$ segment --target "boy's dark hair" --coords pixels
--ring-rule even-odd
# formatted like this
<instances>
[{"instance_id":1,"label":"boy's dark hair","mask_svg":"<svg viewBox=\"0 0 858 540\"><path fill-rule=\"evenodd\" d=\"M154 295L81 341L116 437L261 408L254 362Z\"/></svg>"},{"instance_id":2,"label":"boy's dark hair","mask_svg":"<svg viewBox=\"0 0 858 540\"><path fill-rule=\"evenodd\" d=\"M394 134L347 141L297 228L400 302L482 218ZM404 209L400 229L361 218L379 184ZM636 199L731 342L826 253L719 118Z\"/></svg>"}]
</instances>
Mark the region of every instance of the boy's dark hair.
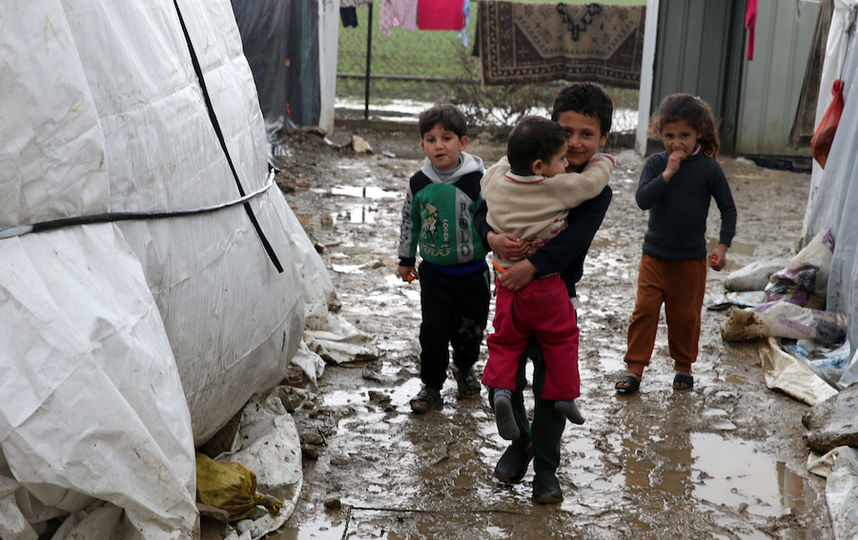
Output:
<instances>
[{"instance_id":1,"label":"boy's dark hair","mask_svg":"<svg viewBox=\"0 0 858 540\"><path fill-rule=\"evenodd\" d=\"M420 113L418 121L418 129L422 138L429 131L439 124L446 130L453 132L460 138L464 137L467 133L467 125L465 117L459 108L452 104L448 103L436 104Z\"/></svg>"},{"instance_id":2,"label":"boy's dark hair","mask_svg":"<svg viewBox=\"0 0 858 540\"><path fill-rule=\"evenodd\" d=\"M678 93L667 96L663 99L656 113L652 116L649 128L649 136L656 139L660 138L662 129L665 124L681 121L686 123L697 133L698 141L704 154L716 159L720 143L719 135L710 106L706 102L699 98L686 93Z\"/></svg>"},{"instance_id":3,"label":"boy's dark hair","mask_svg":"<svg viewBox=\"0 0 858 540\"><path fill-rule=\"evenodd\" d=\"M572 111L583 115L597 117L600 123L601 135L603 136L609 133L612 124L613 104L611 99L602 88L594 84L587 82L583 83L573 83L562 90L555 100L550 118L556 122L561 112Z\"/></svg>"},{"instance_id":4,"label":"boy's dark hair","mask_svg":"<svg viewBox=\"0 0 858 540\"><path fill-rule=\"evenodd\" d=\"M526 116L517 123L510 134L507 149L507 155L512 172L529 174L532 172L531 165L537 158L547 162L558 152L568 139L568 134L565 129L555 122L546 118L535 116Z\"/></svg>"}]
</instances>

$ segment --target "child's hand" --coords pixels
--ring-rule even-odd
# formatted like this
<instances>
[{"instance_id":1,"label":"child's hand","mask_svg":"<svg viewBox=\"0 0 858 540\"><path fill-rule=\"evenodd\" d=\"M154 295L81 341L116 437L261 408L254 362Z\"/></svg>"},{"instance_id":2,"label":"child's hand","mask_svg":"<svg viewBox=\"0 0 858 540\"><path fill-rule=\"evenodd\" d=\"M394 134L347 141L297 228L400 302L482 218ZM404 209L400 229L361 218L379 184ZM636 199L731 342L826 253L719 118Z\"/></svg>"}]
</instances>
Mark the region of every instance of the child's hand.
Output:
<instances>
[{"instance_id":1,"label":"child's hand","mask_svg":"<svg viewBox=\"0 0 858 540\"><path fill-rule=\"evenodd\" d=\"M502 259L509 261L518 261L525 257L529 248L528 243L517 238L516 236L509 233L497 233L492 231L488 233L487 239L493 253Z\"/></svg>"},{"instance_id":2,"label":"child's hand","mask_svg":"<svg viewBox=\"0 0 858 540\"><path fill-rule=\"evenodd\" d=\"M687 158L687 153L680 150L675 150L669 154L667 165L662 175L665 181L665 182L669 181L676 172L677 172L682 161Z\"/></svg>"},{"instance_id":3,"label":"child's hand","mask_svg":"<svg viewBox=\"0 0 858 540\"><path fill-rule=\"evenodd\" d=\"M414 266L403 266L399 265L397 271L399 277L404 281L410 283L416 279L420 279Z\"/></svg>"},{"instance_id":4,"label":"child's hand","mask_svg":"<svg viewBox=\"0 0 858 540\"><path fill-rule=\"evenodd\" d=\"M726 255L728 247L724 244L719 244L708 256L708 261L710 265L714 270L719 271L725 267L727 262Z\"/></svg>"},{"instance_id":5,"label":"child's hand","mask_svg":"<svg viewBox=\"0 0 858 540\"><path fill-rule=\"evenodd\" d=\"M537 270L529 260L524 259L517 262L507 269L504 273L500 275L499 280L501 285L513 292L519 291L531 282L535 277Z\"/></svg>"}]
</instances>

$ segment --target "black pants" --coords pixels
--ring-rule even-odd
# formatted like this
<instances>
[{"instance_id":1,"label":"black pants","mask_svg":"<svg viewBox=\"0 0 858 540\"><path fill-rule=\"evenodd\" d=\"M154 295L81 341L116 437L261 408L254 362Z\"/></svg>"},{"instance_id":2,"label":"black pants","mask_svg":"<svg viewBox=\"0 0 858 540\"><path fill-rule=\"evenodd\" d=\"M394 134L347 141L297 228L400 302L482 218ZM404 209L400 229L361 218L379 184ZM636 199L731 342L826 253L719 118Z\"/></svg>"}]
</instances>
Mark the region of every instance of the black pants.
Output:
<instances>
[{"instance_id":1,"label":"black pants","mask_svg":"<svg viewBox=\"0 0 858 540\"><path fill-rule=\"evenodd\" d=\"M528 341L525 351L520 358L515 387L512 398L513 414L522 436L511 445L525 445L532 441L534 456L534 470L555 473L560 463L560 447L561 439L566 423L566 417L554 409L554 401L539 399L545 379L545 364L542 352L536 339L532 337ZM523 397L523 391L527 383L525 372L526 361L529 357L534 362L534 373L533 390L535 402L532 424L528 418ZM489 395L490 403L493 409L494 390L490 388Z\"/></svg>"},{"instance_id":2,"label":"black pants","mask_svg":"<svg viewBox=\"0 0 858 540\"><path fill-rule=\"evenodd\" d=\"M418 268L421 288L421 306L422 320L419 339L421 347L420 360L421 381L428 387L440 390L446 378L446 371L449 361L448 345L452 345L454 365L464 371L472 367L478 359L480 348L487 323L490 294L488 268L462 276L446 275L424 261Z\"/></svg>"}]
</instances>

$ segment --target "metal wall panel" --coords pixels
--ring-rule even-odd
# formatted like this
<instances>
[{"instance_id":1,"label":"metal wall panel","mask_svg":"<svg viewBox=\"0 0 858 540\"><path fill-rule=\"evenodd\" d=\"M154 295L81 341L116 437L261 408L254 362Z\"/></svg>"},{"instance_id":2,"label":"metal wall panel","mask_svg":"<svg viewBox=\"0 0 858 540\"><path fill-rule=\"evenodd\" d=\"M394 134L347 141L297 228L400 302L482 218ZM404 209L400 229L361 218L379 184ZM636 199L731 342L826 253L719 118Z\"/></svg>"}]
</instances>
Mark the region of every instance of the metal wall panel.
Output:
<instances>
[{"instance_id":1,"label":"metal wall panel","mask_svg":"<svg viewBox=\"0 0 858 540\"><path fill-rule=\"evenodd\" d=\"M819 1L759 0L753 61L744 60L740 102L736 152L745 155L810 156L809 147L794 149L789 143L789 135L795 116L812 42L819 6Z\"/></svg>"},{"instance_id":2,"label":"metal wall panel","mask_svg":"<svg viewBox=\"0 0 858 540\"><path fill-rule=\"evenodd\" d=\"M731 2L703 0L662 0L660 5L653 91L652 111L656 109L661 100L668 95L678 92L687 92L698 96L710 104L716 117L722 116L723 106L722 99L728 61L728 30L730 26Z\"/></svg>"}]
</instances>

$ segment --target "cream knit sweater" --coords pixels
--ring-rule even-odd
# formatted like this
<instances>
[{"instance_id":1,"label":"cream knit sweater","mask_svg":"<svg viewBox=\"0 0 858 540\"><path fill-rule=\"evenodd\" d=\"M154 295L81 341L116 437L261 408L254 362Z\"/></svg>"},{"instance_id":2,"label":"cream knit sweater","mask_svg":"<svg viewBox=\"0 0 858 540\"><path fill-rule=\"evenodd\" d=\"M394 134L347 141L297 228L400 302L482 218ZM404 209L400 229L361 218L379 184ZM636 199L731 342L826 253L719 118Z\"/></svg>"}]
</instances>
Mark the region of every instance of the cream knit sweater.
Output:
<instances>
[{"instance_id":1,"label":"cream knit sweater","mask_svg":"<svg viewBox=\"0 0 858 540\"><path fill-rule=\"evenodd\" d=\"M511 172L508 160L505 156L486 171L481 182L481 193L487 204L487 222L495 232L510 233L531 243L531 253L565 228L569 209L597 196L608 183L614 166L614 159L606 154L595 154L580 173L564 173L549 177L537 175L523 176ZM513 263L495 257L496 262L504 266L509 266Z\"/></svg>"}]
</instances>

